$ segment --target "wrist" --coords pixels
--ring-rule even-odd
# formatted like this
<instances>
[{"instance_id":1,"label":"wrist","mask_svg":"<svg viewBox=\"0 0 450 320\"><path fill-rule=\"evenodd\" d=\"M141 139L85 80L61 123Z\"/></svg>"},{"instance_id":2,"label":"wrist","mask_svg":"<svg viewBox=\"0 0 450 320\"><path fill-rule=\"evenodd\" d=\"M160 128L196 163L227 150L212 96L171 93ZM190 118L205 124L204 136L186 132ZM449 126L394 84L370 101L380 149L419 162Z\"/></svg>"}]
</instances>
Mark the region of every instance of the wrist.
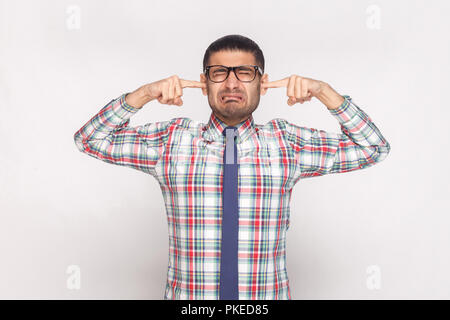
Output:
<instances>
[{"instance_id":1,"label":"wrist","mask_svg":"<svg viewBox=\"0 0 450 320\"><path fill-rule=\"evenodd\" d=\"M147 103L154 99L149 96L147 88L146 89L145 85L141 87L132 92L127 94L125 98L125 102L129 105L135 108L139 109L141 108Z\"/></svg>"},{"instance_id":2,"label":"wrist","mask_svg":"<svg viewBox=\"0 0 450 320\"><path fill-rule=\"evenodd\" d=\"M322 81L320 81L321 85L321 89L319 93L315 97L320 100L328 109L337 109L345 100L345 98L343 97L332 88L329 84Z\"/></svg>"}]
</instances>

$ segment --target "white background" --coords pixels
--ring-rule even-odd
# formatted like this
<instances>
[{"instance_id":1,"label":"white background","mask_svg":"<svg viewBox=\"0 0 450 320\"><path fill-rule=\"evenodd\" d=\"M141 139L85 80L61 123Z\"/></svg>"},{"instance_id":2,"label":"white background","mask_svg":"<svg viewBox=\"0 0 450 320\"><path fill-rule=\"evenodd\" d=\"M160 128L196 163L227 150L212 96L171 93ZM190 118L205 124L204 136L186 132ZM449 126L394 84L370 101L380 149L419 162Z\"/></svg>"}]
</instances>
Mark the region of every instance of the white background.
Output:
<instances>
[{"instance_id":1,"label":"white background","mask_svg":"<svg viewBox=\"0 0 450 320\"><path fill-rule=\"evenodd\" d=\"M292 192L291 221L287 242L287 269L293 299L413 299L450 298L449 172L449 43L448 39L450 3L446 1L256 1L169 1L11 1L2 0L0 4L0 299L163 299L168 259L167 220L159 183L151 176L129 168L110 165L79 152L73 140L74 133L111 100L142 85L176 74L183 79L199 80L204 52L211 42L226 34L241 34L255 40L264 52L269 82L295 74L328 82L338 93L349 95L372 119L392 146L387 159L371 168L299 181ZM339 132L339 123L317 99L291 107L287 105L286 89L270 89L253 115L259 125L278 117L300 125ZM211 110L200 89L184 89L183 107L162 105L154 100L132 117L130 126L184 117L207 122ZM78 267L80 288L70 288L71 265Z\"/></svg>"}]
</instances>

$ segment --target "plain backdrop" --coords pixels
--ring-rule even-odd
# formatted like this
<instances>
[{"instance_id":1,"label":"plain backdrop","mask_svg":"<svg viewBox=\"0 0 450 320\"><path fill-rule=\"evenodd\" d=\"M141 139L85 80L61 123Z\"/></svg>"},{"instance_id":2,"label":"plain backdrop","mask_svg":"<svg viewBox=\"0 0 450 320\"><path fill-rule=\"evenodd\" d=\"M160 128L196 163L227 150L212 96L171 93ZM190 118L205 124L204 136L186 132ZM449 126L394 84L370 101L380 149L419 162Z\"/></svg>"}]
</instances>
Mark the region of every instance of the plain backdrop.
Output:
<instances>
[{"instance_id":1,"label":"plain backdrop","mask_svg":"<svg viewBox=\"0 0 450 320\"><path fill-rule=\"evenodd\" d=\"M354 102L369 115L391 145L391 152L383 162L367 169L300 180L292 190L291 223L287 238L287 269L293 299L413 299L450 298L449 167L449 44L448 40L450 1L392 1L270 1L266 0L190 1L161 0L93 1L2 1L0 5L0 299L162 299L167 275L168 239L165 207L158 182L152 176L129 168L108 164L79 152L73 140L74 133L110 101L143 85L175 74L184 79L199 80L204 52L210 43L227 34L240 34L255 40L264 52L269 82L294 74L325 81L341 94L351 96ZM285 88L269 89L253 115L257 124L264 124L274 118L283 118L299 125L339 132L339 124L318 99L288 107ZM130 127L184 116L207 123L211 110L200 89L184 89L183 107L162 105L154 100L132 117Z\"/></svg>"}]
</instances>

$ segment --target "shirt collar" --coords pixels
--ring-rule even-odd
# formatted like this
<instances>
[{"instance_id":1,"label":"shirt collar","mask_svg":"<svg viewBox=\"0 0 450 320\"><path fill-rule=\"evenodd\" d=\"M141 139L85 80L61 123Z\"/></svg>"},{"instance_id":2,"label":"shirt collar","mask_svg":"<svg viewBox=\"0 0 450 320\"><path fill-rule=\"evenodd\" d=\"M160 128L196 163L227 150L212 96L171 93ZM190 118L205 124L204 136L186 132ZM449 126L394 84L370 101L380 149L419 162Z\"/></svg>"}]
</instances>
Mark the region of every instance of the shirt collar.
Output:
<instances>
[{"instance_id":1,"label":"shirt collar","mask_svg":"<svg viewBox=\"0 0 450 320\"><path fill-rule=\"evenodd\" d=\"M203 138L211 142L214 141L219 141L224 142L225 138L221 132L228 126L213 113L212 111L208 123L202 128L203 132ZM255 128L254 119L251 113L247 119L240 123L235 125L237 128L238 133L236 139L236 143L238 144L244 141L259 130Z\"/></svg>"}]
</instances>

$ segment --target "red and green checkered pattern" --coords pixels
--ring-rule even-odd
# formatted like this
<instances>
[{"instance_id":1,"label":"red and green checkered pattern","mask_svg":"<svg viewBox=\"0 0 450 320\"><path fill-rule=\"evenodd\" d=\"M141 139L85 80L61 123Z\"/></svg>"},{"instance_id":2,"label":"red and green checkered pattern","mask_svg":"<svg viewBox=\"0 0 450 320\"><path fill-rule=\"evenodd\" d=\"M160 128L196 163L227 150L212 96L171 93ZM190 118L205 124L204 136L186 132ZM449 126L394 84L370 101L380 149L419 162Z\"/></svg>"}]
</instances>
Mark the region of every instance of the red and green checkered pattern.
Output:
<instances>
[{"instance_id":1,"label":"red and green checkered pattern","mask_svg":"<svg viewBox=\"0 0 450 320\"><path fill-rule=\"evenodd\" d=\"M182 117L133 127L129 126L130 117L139 110L127 104L124 94L106 105L81 128L73 136L79 151L106 162L136 169L152 175L158 180L164 198L167 215L169 240L169 262L164 299L218 299L219 289L222 204L223 154L225 146L225 137L220 133L227 126L212 113L207 124ZM342 133L335 133L299 126L280 118L274 119L264 125L255 125L252 116L238 126L237 142L239 169L238 183L239 189L239 299L291 299L286 266L286 232L289 228L290 200L293 187L300 179L367 168L384 159L389 152L390 146L368 115L352 102L350 96L342 96L346 99L340 107L329 112L340 122Z\"/></svg>"}]
</instances>

